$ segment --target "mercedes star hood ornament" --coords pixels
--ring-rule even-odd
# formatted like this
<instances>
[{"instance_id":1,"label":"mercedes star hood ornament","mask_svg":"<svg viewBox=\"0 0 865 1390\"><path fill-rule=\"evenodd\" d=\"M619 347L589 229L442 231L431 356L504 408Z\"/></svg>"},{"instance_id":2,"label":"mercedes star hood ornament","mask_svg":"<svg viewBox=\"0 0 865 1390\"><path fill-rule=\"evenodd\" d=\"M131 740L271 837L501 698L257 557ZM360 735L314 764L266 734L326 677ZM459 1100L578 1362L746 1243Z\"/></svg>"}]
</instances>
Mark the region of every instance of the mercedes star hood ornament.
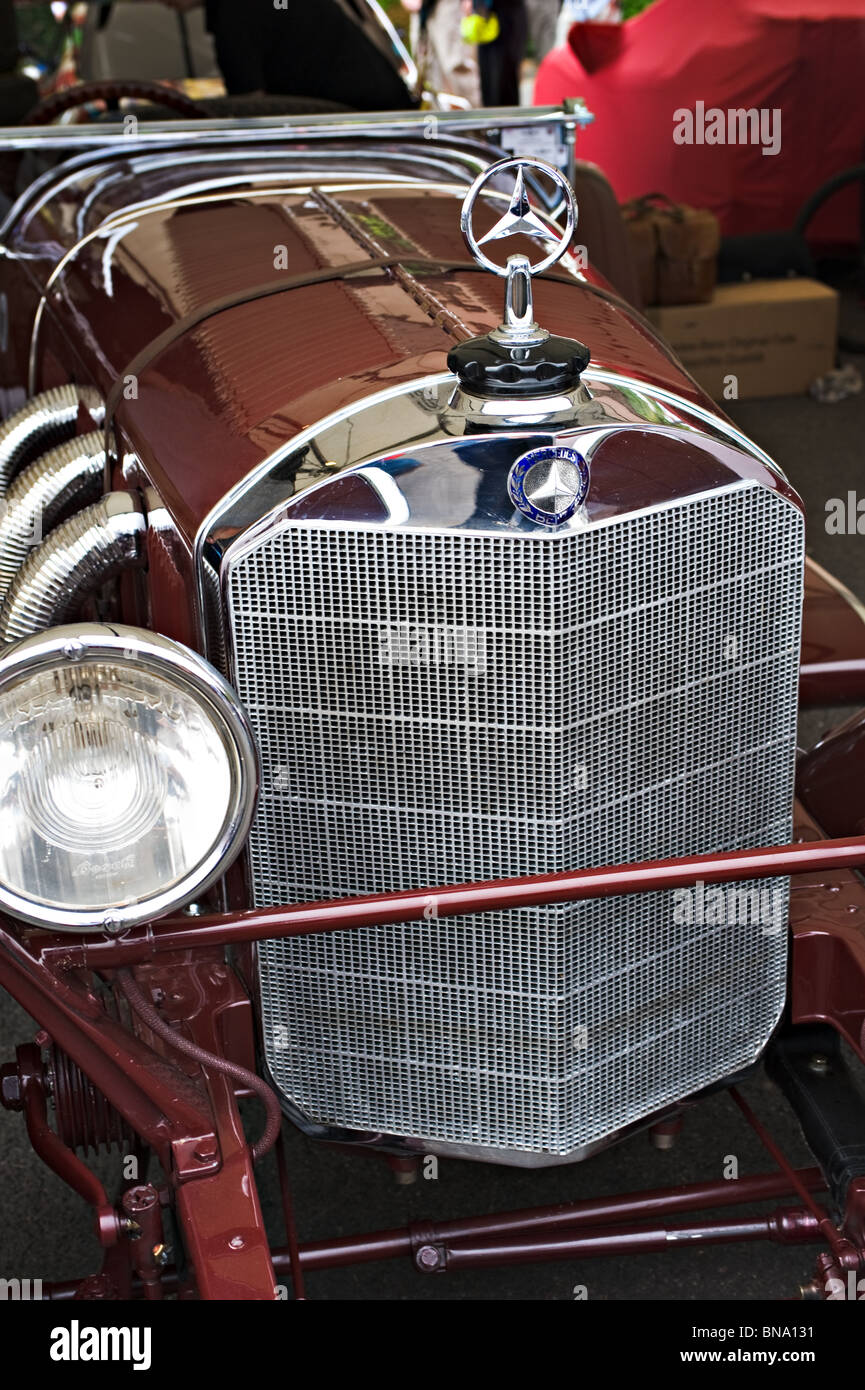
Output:
<instances>
[{"instance_id":1,"label":"mercedes star hood ornament","mask_svg":"<svg viewBox=\"0 0 865 1390\"><path fill-rule=\"evenodd\" d=\"M590 350L576 340L553 336L535 321L532 279L550 270L568 252L577 223L578 212L575 194L561 170L539 160L510 158L496 162L480 174L468 191L461 210L461 227L467 246L480 267L506 280L504 317L500 326L484 336L461 343L450 352L447 363L466 392L489 397L551 396L579 388L580 374L589 363ZM485 234L478 236L474 225L479 198L489 182L511 172L515 176L508 208ZM562 195L565 215L564 226L540 215L531 205L526 176L530 171L552 180ZM526 236L551 244L552 250L534 262L525 254L511 254L504 265L495 262L484 248L515 236Z\"/></svg>"},{"instance_id":2,"label":"mercedes star hood ornament","mask_svg":"<svg viewBox=\"0 0 865 1390\"><path fill-rule=\"evenodd\" d=\"M490 166L474 181L464 201L461 214L461 229L469 250L478 264L492 273L507 280L504 322L493 334L502 341L542 341L550 336L534 322L531 278L545 272L563 258L571 243L577 223L578 212L576 198L569 182L557 167L542 162L523 159L505 159ZM474 217L479 195L490 180L515 169L515 183L508 210L488 233L477 239L474 229ZM563 197L567 219L564 231L543 220L532 208L526 187L526 171L530 169L545 174L556 184ZM481 248L488 243L504 240L517 235L537 237L554 244L547 256L533 264L525 255L512 254L504 267L491 259Z\"/></svg>"}]
</instances>

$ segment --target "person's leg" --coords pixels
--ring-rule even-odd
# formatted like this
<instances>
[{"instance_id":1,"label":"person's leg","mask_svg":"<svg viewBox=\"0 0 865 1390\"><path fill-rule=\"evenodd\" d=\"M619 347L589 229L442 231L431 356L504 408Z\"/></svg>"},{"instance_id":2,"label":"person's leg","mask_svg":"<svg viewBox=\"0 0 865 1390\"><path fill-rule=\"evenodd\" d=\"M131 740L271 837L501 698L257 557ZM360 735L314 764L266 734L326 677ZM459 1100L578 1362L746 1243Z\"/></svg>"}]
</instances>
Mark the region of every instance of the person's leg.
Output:
<instances>
[{"instance_id":1,"label":"person's leg","mask_svg":"<svg viewBox=\"0 0 865 1390\"><path fill-rule=\"evenodd\" d=\"M498 9L501 25L501 35L492 47L500 47L498 86L499 95L497 104L511 106L520 104L520 71L528 39L528 21L524 0L511 0L506 4L501 2Z\"/></svg>"},{"instance_id":2,"label":"person's leg","mask_svg":"<svg viewBox=\"0 0 865 1390\"><path fill-rule=\"evenodd\" d=\"M501 104L500 92L501 88L502 48L501 36L495 42L479 45L477 49L481 86L482 102L484 106L497 106Z\"/></svg>"}]
</instances>

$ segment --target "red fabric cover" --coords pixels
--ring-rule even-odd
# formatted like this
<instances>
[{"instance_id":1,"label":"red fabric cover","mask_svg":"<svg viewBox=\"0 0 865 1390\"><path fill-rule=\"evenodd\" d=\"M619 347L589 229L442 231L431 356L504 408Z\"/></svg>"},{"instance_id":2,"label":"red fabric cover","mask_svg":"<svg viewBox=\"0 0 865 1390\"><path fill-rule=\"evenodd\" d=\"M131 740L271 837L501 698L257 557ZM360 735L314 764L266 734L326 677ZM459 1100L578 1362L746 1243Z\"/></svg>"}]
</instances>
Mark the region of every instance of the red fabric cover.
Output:
<instances>
[{"instance_id":1,"label":"red fabric cover","mask_svg":"<svg viewBox=\"0 0 865 1390\"><path fill-rule=\"evenodd\" d=\"M568 44L580 64L586 73L592 73L614 60L619 54L623 44L625 31L623 25L619 23L587 21L573 24L568 34Z\"/></svg>"},{"instance_id":2,"label":"red fabric cover","mask_svg":"<svg viewBox=\"0 0 865 1390\"><path fill-rule=\"evenodd\" d=\"M620 201L651 191L664 191L673 199L715 211L725 235L789 229L802 203L831 175L865 160L865 0L655 0L655 4L623 25L620 49L612 60L588 74L570 47L553 50L540 66L535 91L536 104L554 104L569 96L582 96L597 119L578 137L578 155L599 165L610 180ZM684 108L694 111L699 100L708 108L779 108L781 113L781 152L764 156L759 145L677 144L673 141L674 111ZM860 233L859 188L855 186L837 193L814 219L808 235L823 243L855 243Z\"/></svg>"}]
</instances>

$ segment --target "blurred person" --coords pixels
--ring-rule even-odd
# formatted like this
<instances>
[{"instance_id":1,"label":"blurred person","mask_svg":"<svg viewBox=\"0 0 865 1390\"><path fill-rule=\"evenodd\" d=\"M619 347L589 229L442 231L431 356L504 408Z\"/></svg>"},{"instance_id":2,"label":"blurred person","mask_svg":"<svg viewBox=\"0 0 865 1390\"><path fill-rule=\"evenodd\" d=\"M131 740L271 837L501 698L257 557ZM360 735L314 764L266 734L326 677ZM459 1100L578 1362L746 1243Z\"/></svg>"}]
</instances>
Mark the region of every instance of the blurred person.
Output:
<instances>
[{"instance_id":1,"label":"blurred person","mask_svg":"<svg viewBox=\"0 0 865 1390\"><path fill-rule=\"evenodd\" d=\"M420 25L419 64L424 75L426 87L433 92L452 94L465 99L474 107L481 105L481 86L476 46L464 42L461 31L461 21L464 10L464 0L402 0L403 6L409 13L419 15Z\"/></svg>"},{"instance_id":2,"label":"blurred person","mask_svg":"<svg viewBox=\"0 0 865 1390\"><path fill-rule=\"evenodd\" d=\"M484 106L518 106L520 102L520 71L528 39L528 20L525 0L465 0L464 32L466 32L466 19L478 21L481 28L484 21L494 21L498 31L493 40L478 42L478 59L480 71L482 98Z\"/></svg>"},{"instance_id":3,"label":"blurred person","mask_svg":"<svg viewBox=\"0 0 865 1390\"><path fill-rule=\"evenodd\" d=\"M560 47L567 43L568 34L573 24L587 22L621 23L623 17L621 5L618 0L562 0L557 27L555 46Z\"/></svg>"},{"instance_id":4,"label":"blurred person","mask_svg":"<svg viewBox=\"0 0 865 1390\"><path fill-rule=\"evenodd\" d=\"M535 61L539 64L556 45L557 29L562 0L526 0L528 16L529 35L533 46Z\"/></svg>"}]
</instances>

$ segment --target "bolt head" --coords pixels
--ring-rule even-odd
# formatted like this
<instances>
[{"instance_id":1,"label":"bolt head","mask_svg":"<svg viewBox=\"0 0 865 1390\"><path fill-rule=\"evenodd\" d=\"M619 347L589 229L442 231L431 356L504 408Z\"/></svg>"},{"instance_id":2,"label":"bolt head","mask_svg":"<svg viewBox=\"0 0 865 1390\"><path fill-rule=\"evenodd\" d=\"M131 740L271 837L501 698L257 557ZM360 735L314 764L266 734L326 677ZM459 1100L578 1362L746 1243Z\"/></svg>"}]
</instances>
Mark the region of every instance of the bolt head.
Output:
<instances>
[{"instance_id":1,"label":"bolt head","mask_svg":"<svg viewBox=\"0 0 865 1390\"><path fill-rule=\"evenodd\" d=\"M675 1146L677 1137L673 1134L664 1132L657 1133L651 1133L650 1137L652 1146L658 1151L671 1151Z\"/></svg>"},{"instance_id":2,"label":"bolt head","mask_svg":"<svg viewBox=\"0 0 865 1390\"><path fill-rule=\"evenodd\" d=\"M425 1271L432 1271L438 1269L441 1264L441 1254L434 1246L422 1246L417 1253L416 1260L419 1268Z\"/></svg>"},{"instance_id":3,"label":"bolt head","mask_svg":"<svg viewBox=\"0 0 865 1390\"><path fill-rule=\"evenodd\" d=\"M12 1063L0 1069L0 1104L6 1109L13 1111L21 1111L22 1103L20 1081L16 1064Z\"/></svg>"},{"instance_id":4,"label":"bolt head","mask_svg":"<svg viewBox=\"0 0 865 1390\"><path fill-rule=\"evenodd\" d=\"M158 1195L155 1189L148 1184L128 1189L123 1195L122 1202L122 1207L127 1214L135 1214L148 1211L158 1203Z\"/></svg>"}]
</instances>

